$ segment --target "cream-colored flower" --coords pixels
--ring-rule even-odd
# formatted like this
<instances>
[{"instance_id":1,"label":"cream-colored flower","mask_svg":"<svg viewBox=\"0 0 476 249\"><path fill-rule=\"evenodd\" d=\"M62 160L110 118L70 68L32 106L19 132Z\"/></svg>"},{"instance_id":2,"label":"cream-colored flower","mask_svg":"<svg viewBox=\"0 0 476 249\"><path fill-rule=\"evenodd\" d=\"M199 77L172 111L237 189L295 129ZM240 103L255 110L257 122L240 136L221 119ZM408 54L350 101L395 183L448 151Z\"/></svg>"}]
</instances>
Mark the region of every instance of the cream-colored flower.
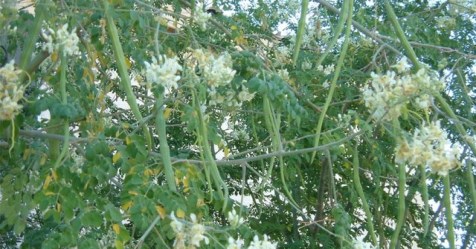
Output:
<instances>
[{"instance_id":1,"label":"cream-colored flower","mask_svg":"<svg viewBox=\"0 0 476 249\"><path fill-rule=\"evenodd\" d=\"M0 120L12 120L20 111L23 106L17 103L23 98L24 90L24 86L19 85L19 76L21 71L15 69L14 65L14 61L12 60L1 68L0 69Z\"/></svg>"},{"instance_id":2,"label":"cream-colored flower","mask_svg":"<svg viewBox=\"0 0 476 249\"><path fill-rule=\"evenodd\" d=\"M193 18L195 22L200 28L202 30L206 30L207 23L210 18L211 18L211 14L204 11L204 9L203 4L197 4L195 10Z\"/></svg>"},{"instance_id":3,"label":"cream-colored flower","mask_svg":"<svg viewBox=\"0 0 476 249\"><path fill-rule=\"evenodd\" d=\"M232 69L232 61L231 56L227 53L223 53L217 58L212 58L204 65L202 65L202 69L204 77L208 85L213 88L229 84L234 77L236 71Z\"/></svg>"},{"instance_id":4,"label":"cream-colored flower","mask_svg":"<svg viewBox=\"0 0 476 249\"><path fill-rule=\"evenodd\" d=\"M49 34L43 35L46 41L43 45L43 49L49 51L47 52L52 53L61 49L65 55L73 55L79 53L79 46L78 48L79 39L74 31L68 32L68 24L64 24L63 26L56 31L52 29L48 28Z\"/></svg>"},{"instance_id":5,"label":"cream-colored flower","mask_svg":"<svg viewBox=\"0 0 476 249\"><path fill-rule=\"evenodd\" d=\"M204 240L205 244L209 244L209 239L204 235L205 233L205 227L201 224L199 224L195 214L192 213L190 216L193 223L192 227L190 228L189 235L190 239L189 244L195 246L199 247L200 246L200 242Z\"/></svg>"},{"instance_id":6,"label":"cream-colored flower","mask_svg":"<svg viewBox=\"0 0 476 249\"><path fill-rule=\"evenodd\" d=\"M268 236L266 235L263 236L263 240L259 240L258 236L256 235L255 235L252 242L250 244L248 248L249 249L276 249L277 247L277 243L272 243L272 242L268 240Z\"/></svg>"},{"instance_id":7,"label":"cream-colored flower","mask_svg":"<svg viewBox=\"0 0 476 249\"><path fill-rule=\"evenodd\" d=\"M401 73L408 72L408 71L411 67L411 66L408 62L407 58L405 57L404 57L394 65L391 67L396 69L398 73Z\"/></svg>"},{"instance_id":8,"label":"cream-colored flower","mask_svg":"<svg viewBox=\"0 0 476 249\"><path fill-rule=\"evenodd\" d=\"M228 220L231 226L233 227L237 227L244 223L244 219L237 214L236 210L233 209L232 211L228 212Z\"/></svg>"},{"instance_id":9,"label":"cream-colored flower","mask_svg":"<svg viewBox=\"0 0 476 249\"><path fill-rule=\"evenodd\" d=\"M160 65L155 57L152 58L152 62L150 63L146 61L145 64L145 71L147 82L147 86L150 88L154 86L151 84L159 84L163 86L168 92L172 89L177 89L178 85L177 82L182 78L177 73L182 70L182 68L178 61L176 57L172 58L167 58L163 56Z\"/></svg>"},{"instance_id":10,"label":"cream-colored flower","mask_svg":"<svg viewBox=\"0 0 476 249\"><path fill-rule=\"evenodd\" d=\"M244 244L244 241L241 239L239 239L235 240L234 238L230 237L228 239L228 244L226 248L227 249L241 249Z\"/></svg>"},{"instance_id":11,"label":"cream-colored flower","mask_svg":"<svg viewBox=\"0 0 476 249\"><path fill-rule=\"evenodd\" d=\"M399 164L407 163L413 166L423 165L429 167L434 172L440 175L447 175L450 170L456 167L460 164L459 159L461 151L458 145L452 144L449 140L445 131L441 127L439 121L422 126L420 129L415 129L411 141L404 140L399 142L396 148L395 162Z\"/></svg>"}]
</instances>

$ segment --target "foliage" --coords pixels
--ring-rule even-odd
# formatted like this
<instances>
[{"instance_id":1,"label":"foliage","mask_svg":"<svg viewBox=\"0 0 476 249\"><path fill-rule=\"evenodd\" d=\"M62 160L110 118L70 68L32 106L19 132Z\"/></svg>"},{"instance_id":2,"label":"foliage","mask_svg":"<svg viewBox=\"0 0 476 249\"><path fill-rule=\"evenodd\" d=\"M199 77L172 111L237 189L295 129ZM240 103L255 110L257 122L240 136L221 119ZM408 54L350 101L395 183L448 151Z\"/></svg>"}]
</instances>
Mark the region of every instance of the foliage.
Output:
<instances>
[{"instance_id":1,"label":"foliage","mask_svg":"<svg viewBox=\"0 0 476 249\"><path fill-rule=\"evenodd\" d=\"M219 0L215 1L151 0L54 1L42 0L23 8L16 1L2 0L0 7L0 248L398 248L476 248L476 192L474 183L475 135L475 5L469 1L365 1Z\"/></svg>"}]
</instances>

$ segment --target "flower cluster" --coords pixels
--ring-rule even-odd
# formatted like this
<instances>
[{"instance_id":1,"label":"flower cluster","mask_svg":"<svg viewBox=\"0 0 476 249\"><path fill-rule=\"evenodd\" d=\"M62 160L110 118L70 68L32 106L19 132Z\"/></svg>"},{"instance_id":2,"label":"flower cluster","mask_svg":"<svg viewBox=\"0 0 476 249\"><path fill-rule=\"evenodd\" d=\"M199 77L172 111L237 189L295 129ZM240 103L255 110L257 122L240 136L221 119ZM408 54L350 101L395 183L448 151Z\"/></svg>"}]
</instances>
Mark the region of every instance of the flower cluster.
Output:
<instances>
[{"instance_id":1,"label":"flower cluster","mask_svg":"<svg viewBox=\"0 0 476 249\"><path fill-rule=\"evenodd\" d=\"M370 110L374 119L392 120L401 116L401 109L410 101L410 97L414 97L411 103L416 107L422 109L429 108L433 97L428 93L441 91L445 85L437 78L436 73L432 72L427 69L420 69L417 73L413 74L409 73L410 66L405 57L403 59L391 67L396 69L397 73L393 71L388 71L384 74L371 73L371 85L364 87L362 91L365 104Z\"/></svg>"},{"instance_id":2,"label":"flower cluster","mask_svg":"<svg viewBox=\"0 0 476 249\"><path fill-rule=\"evenodd\" d=\"M364 238L360 238L352 241L352 245L354 249L372 249L377 248L372 245L372 244L368 242L364 242L363 239Z\"/></svg>"},{"instance_id":3,"label":"flower cluster","mask_svg":"<svg viewBox=\"0 0 476 249\"><path fill-rule=\"evenodd\" d=\"M227 249L241 249L244 244L244 241L241 239L237 239L235 240L234 238L230 237L228 239L228 244L226 248Z\"/></svg>"},{"instance_id":4,"label":"flower cluster","mask_svg":"<svg viewBox=\"0 0 476 249\"><path fill-rule=\"evenodd\" d=\"M159 84L163 86L168 92L173 88L177 89L178 87L177 82L181 79L180 75L177 75L177 72L182 70L181 66L178 62L176 57L172 58L167 58L163 56L161 57L161 61L160 65L155 57L152 58L152 63L144 62L146 67L145 72L147 81L146 84L147 88L151 88L154 86L151 84Z\"/></svg>"},{"instance_id":5,"label":"flower cluster","mask_svg":"<svg viewBox=\"0 0 476 249\"><path fill-rule=\"evenodd\" d=\"M228 212L228 220L231 226L233 227L237 227L244 223L244 219L237 214L236 210L233 209L232 211Z\"/></svg>"},{"instance_id":6,"label":"flower cluster","mask_svg":"<svg viewBox=\"0 0 476 249\"><path fill-rule=\"evenodd\" d=\"M272 242L268 240L268 236L266 235L263 236L263 240L259 240L258 236L256 235L255 235L253 240L250 244L248 248L249 249L273 249L277 248L277 243L272 243Z\"/></svg>"},{"instance_id":7,"label":"flower cluster","mask_svg":"<svg viewBox=\"0 0 476 249\"><path fill-rule=\"evenodd\" d=\"M198 68L202 76L204 83L206 84L209 98L209 105L214 106L222 103L228 107L239 107L245 101L250 101L254 96L243 84L240 86L241 90L237 94L230 84L234 77L236 71L232 69L232 60L230 55L226 52L216 57L212 54L199 49L197 49L192 51L189 61L187 66L192 69Z\"/></svg>"},{"instance_id":8,"label":"flower cluster","mask_svg":"<svg viewBox=\"0 0 476 249\"><path fill-rule=\"evenodd\" d=\"M18 114L22 107L23 106L17 103L23 98L24 87L19 85L19 78L20 70L16 70L14 67L14 62L13 60L0 69L0 120L11 120Z\"/></svg>"},{"instance_id":9,"label":"flower cluster","mask_svg":"<svg viewBox=\"0 0 476 249\"><path fill-rule=\"evenodd\" d=\"M283 46L281 46L275 49L277 50L274 51L275 59L275 66L279 66L284 65L290 62L291 62L291 51L289 47Z\"/></svg>"},{"instance_id":10,"label":"flower cluster","mask_svg":"<svg viewBox=\"0 0 476 249\"><path fill-rule=\"evenodd\" d=\"M203 65L203 71L204 77L210 87L213 88L226 85L230 83L235 75L236 71L232 69L232 63L231 56L226 52L222 54L217 58L211 57L208 62Z\"/></svg>"},{"instance_id":11,"label":"flower cluster","mask_svg":"<svg viewBox=\"0 0 476 249\"><path fill-rule=\"evenodd\" d=\"M459 147L448 140L446 132L440 127L440 122L438 121L424 126L420 129L416 129L413 134L411 142L409 142L405 139L397 145L396 150L395 162L400 164L407 163L414 166L421 165L425 165L438 174L444 176L448 174L448 171L459 165L459 158L461 151Z\"/></svg>"},{"instance_id":12,"label":"flower cluster","mask_svg":"<svg viewBox=\"0 0 476 249\"><path fill-rule=\"evenodd\" d=\"M192 223L191 227L186 227L185 223L178 220L175 216L173 212L170 216L172 221L170 225L175 233L175 237L174 246L175 249L192 249L200 247L201 240L205 242L205 244L209 244L209 239L205 235L205 227L201 224L198 223L196 215L192 213L190 216Z\"/></svg>"},{"instance_id":13,"label":"flower cluster","mask_svg":"<svg viewBox=\"0 0 476 249\"><path fill-rule=\"evenodd\" d=\"M211 14L204 11L203 4L197 4L195 10L193 18L195 22L200 28L202 30L206 30L206 26L208 21L211 17Z\"/></svg>"},{"instance_id":14,"label":"flower cluster","mask_svg":"<svg viewBox=\"0 0 476 249\"><path fill-rule=\"evenodd\" d=\"M331 64L326 66L325 67L321 65L320 64L317 68L317 71L322 72L323 72L325 76L326 74L326 76L332 74L330 73L334 72L334 66L335 65Z\"/></svg>"},{"instance_id":15,"label":"flower cluster","mask_svg":"<svg viewBox=\"0 0 476 249\"><path fill-rule=\"evenodd\" d=\"M61 28L56 31L52 30L53 29L48 28L49 34L43 35L46 41L43 45L43 49L49 51L47 52L52 53L55 51L60 50L66 55L73 55L79 52L79 46L78 48L79 39L75 32L68 32L68 24L64 24Z\"/></svg>"}]
</instances>

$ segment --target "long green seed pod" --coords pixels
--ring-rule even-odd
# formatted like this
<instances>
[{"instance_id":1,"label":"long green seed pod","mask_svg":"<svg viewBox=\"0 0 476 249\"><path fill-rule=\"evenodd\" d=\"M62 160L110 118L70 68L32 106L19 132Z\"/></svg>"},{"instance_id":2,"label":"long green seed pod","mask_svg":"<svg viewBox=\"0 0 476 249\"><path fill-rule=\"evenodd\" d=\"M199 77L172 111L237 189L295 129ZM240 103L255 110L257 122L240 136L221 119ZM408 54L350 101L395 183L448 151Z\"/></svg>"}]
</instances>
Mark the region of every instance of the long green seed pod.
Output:
<instances>
[{"instance_id":1,"label":"long green seed pod","mask_svg":"<svg viewBox=\"0 0 476 249\"><path fill-rule=\"evenodd\" d=\"M207 173L207 181L210 187L211 183L212 180L221 199L222 198L224 202L222 210L224 212L226 211L229 195L228 188L226 184L222 179L215 160L211 151L211 147L208 141L208 134L207 123L200 108L200 105L197 97L195 91L193 91L194 107L198 116L199 122L197 129L197 134L200 146L201 146L201 152L202 156L205 160L204 166ZM212 191L212 189L209 190ZM210 179L211 175L211 180Z\"/></svg>"},{"instance_id":2,"label":"long green seed pod","mask_svg":"<svg viewBox=\"0 0 476 249\"><path fill-rule=\"evenodd\" d=\"M345 34L345 38L340 55L338 59L333 79L332 80L329 92L327 96L326 101L319 118L318 123L316 130L316 135L314 143L314 147L318 147L323 123L323 122L333 97L334 92L336 88L337 81L339 77L347 51L349 45L350 39L351 30L352 22L352 18L353 0L349 0L344 2L345 5L347 3L348 16L346 25L347 25ZM316 152L313 152L311 159L311 164L315 158Z\"/></svg>"},{"instance_id":3,"label":"long green seed pod","mask_svg":"<svg viewBox=\"0 0 476 249\"><path fill-rule=\"evenodd\" d=\"M451 205L451 194L450 196L451 188L449 175L447 175L443 177L444 191L444 196L443 200L445 209L446 223L447 235L447 239L449 243L451 249L455 249L456 248L455 243L454 224L453 219L453 215Z\"/></svg>"},{"instance_id":4,"label":"long green seed pod","mask_svg":"<svg viewBox=\"0 0 476 249\"><path fill-rule=\"evenodd\" d=\"M67 62L67 57L64 52L62 47L60 50L61 57L60 72L60 84L59 88L61 99L61 103L64 105L68 104L67 103L66 78ZM54 166L55 169L58 168L61 163L61 162L65 157L67 154L69 150L69 140L70 136L69 129L69 124L68 120L65 120L63 126L64 139L63 146L61 150L60 154L56 159Z\"/></svg>"},{"instance_id":5,"label":"long green seed pod","mask_svg":"<svg viewBox=\"0 0 476 249\"><path fill-rule=\"evenodd\" d=\"M424 235L425 237L428 232L429 222L429 216L428 189L426 181L427 181L426 172L425 168L426 169L425 165L421 165L420 167L421 177L420 183L422 199L423 199L424 208L423 221L423 225Z\"/></svg>"},{"instance_id":6,"label":"long green seed pod","mask_svg":"<svg viewBox=\"0 0 476 249\"><path fill-rule=\"evenodd\" d=\"M164 171L169 190L176 192L175 178L170 155L170 149L167 141L166 124L164 115L163 100L163 92L159 94L156 104L156 128L158 132L160 144L160 152L162 157L162 161L164 166Z\"/></svg>"},{"instance_id":7,"label":"long green seed pod","mask_svg":"<svg viewBox=\"0 0 476 249\"><path fill-rule=\"evenodd\" d=\"M102 0L105 10L105 14L107 22L107 27L108 33L111 39L111 42L116 62L117 62L118 72L121 79L120 83L122 88L126 93L127 101L135 118L140 122L143 118L138 106L135 95L132 90L130 79L128 74L125 60L125 56L119 38L118 32L111 13L111 8L107 0ZM142 127L148 145L148 149L151 150L152 148L152 139L146 124L144 123Z\"/></svg>"},{"instance_id":8,"label":"long green seed pod","mask_svg":"<svg viewBox=\"0 0 476 249\"><path fill-rule=\"evenodd\" d=\"M398 186L399 198L398 205L397 222L395 230L392 236L390 247L390 249L395 249L396 247L399 236L404 223L405 215L405 200L406 178L406 169L405 164L401 164L400 166L399 164Z\"/></svg>"},{"instance_id":9,"label":"long green seed pod","mask_svg":"<svg viewBox=\"0 0 476 249\"><path fill-rule=\"evenodd\" d=\"M298 24L298 28L296 36L296 38L293 55L293 60L292 58L293 65L296 65L302 43L302 39L304 35L306 27L306 20L308 9L309 0L302 0L301 5L301 12L300 19Z\"/></svg>"},{"instance_id":10,"label":"long green seed pod","mask_svg":"<svg viewBox=\"0 0 476 249\"><path fill-rule=\"evenodd\" d=\"M339 15L339 19L335 29L333 30L334 35L331 40L327 45L326 43L326 48L325 50L319 58L316 65L317 66L321 65L329 53L334 47L336 45L337 41L340 36L341 32L342 32L347 19L348 19L349 12L348 8L349 6L346 0L344 2Z\"/></svg>"},{"instance_id":11,"label":"long green seed pod","mask_svg":"<svg viewBox=\"0 0 476 249\"><path fill-rule=\"evenodd\" d=\"M417 70L421 68L421 66L414 51L405 35L403 30L400 25L394 12L389 1L390 0L385 0L385 6L387 14L398 37L413 64L416 66Z\"/></svg>"},{"instance_id":12,"label":"long green seed pod","mask_svg":"<svg viewBox=\"0 0 476 249\"><path fill-rule=\"evenodd\" d=\"M376 237L374 228L373 223L373 217L371 212L362 187L360 179L359 171L360 165L359 166L358 150L357 145L354 149L353 158L353 178L355 187L360 198L362 202L364 211L366 215L367 227L369 231L373 246L377 246L377 237Z\"/></svg>"}]
</instances>

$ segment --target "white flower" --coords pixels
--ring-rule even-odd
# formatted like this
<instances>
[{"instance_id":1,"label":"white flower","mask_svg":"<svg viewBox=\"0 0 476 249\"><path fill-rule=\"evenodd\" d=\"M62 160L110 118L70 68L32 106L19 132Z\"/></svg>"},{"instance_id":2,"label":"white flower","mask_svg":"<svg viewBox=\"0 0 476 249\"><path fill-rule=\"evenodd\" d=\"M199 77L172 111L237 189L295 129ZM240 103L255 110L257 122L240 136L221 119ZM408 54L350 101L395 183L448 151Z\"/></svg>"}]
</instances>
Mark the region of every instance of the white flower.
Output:
<instances>
[{"instance_id":1,"label":"white flower","mask_svg":"<svg viewBox=\"0 0 476 249\"><path fill-rule=\"evenodd\" d=\"M44 37L47 43L43 44L43 49L47 50L49 53L53 53L55 51L62 49L62 52L66 55L73 55L79 53L79 46L78 48L79 39L74 31L68 33L68 24L64 24L61 28L56 31L49 29L48 30L50 34L46 34Z\"/></svg>"},{"instance_id":2,"label":"white flower","mask_svg":"<svg viewBox=\"0 0 476 249\"><path fill-rule=\"evenodd\" d=\"M208 84L212 88L229 84L232 80L236 72L236 71L232 69L232 60L230 55L226 52L222 54L217 58L212 58L204 65L202 67L204 77Z\"/></svg>"},{"instance_id":3,"label":"white flower","mask_svg":"<svg viewBox=\"0 0 476 249\"><path fill-rule=\"evenodd\" d=\"M184 230L184 226L182 222L178 221L178 220L175 216L174 212L172 212L170 216L170 217L172 221L170 224L170 225L175 233L182 233Z\"/></svg>"},{"instance_id":4,"label":"white flower","mask_svg":"<svg viewBox=\"0 0 476 249\"><path fill-rule=\"evenodd\" d=\"M352 244L354 249L372 249L376 248L371 243L365 242L364 243L363 238L358 238L360 239L353 240Z\"/></svg>"},{"instance_id":5,"label":"white flower","mask_svg":"<svg viewBox=\"0 0 476 249\"><path fill-rule=\"evenodd\" d=\"M241 249L244 244L244 241L242 239L238 239L236 240L231 237L229 237L228 240L228 244L226 248L227 249Z\"/></svg>"},{"instance_id":6,"label":"white flower","mask_svg":"<svg viewBox=\"0 0 476 249\"><path fill-rule=\"evenodd\" d=\"M414 166L423 165L427 166L434 172L440 175L447 175L449 171L460 164L459 159L461 152L460 147L448 140L446 132L441 127L439 121L424 126L419 129L415 129L412 137L412 141L408 142L406 139L399 142L396 148L395 162L399 164L407 163Z\"/></svg>"},{"instance_id":7,"label":"white flower","mask_svg":"<svg viewBox=\"0 0 476 249\"><path fill-rule=\"evenodd\" d=\"M174 248L179 249L184 249L186 248L185 244L186 236L184 229L184 225L182 222L178 221L174 214L174 212L172 212L170 216L170 217L172 221L170 224L170 225L175 233Z\"/></svg>"},{"instance_id":8,"label":"white flower","mask_svg":"<svg viewBox=\"0 0 476 249\"><path fill-rule=\"evenodd\" d=\"M287 69L279 69L277 72L277 73L283 80L288 81L289 81L290 77L289 78L289 73Z\"/></svg>"},{"instance_id":9,"label":"white flower","mask_svg":"<svg viewBox=\"0 0 476 249\"><path fill-rule=\"evenodd\" d=\"M169 91L173 88L177 89L178 87L177 82L181 79L180 75L177 75L177 72L182 70L181 66L178 62L176 57L172 58L166 58L162 55L162 62L160 66L155 57L152 58L152 63L144 62L146 67L145 72L147 81L147 85L149 88L152 87L152 84L159 84L163 85L166 90Z\"/></svg>"},{"instance_id":10,"label":"white flower","mask_svg":"<svg viewBox=\"0 0 476 249\"><path fill-rule=\"evenodd\" d=\"M330 74L334 71L334 66L335 65L332 64L328 65L324 67L323 65L319 65L317 68L317 71L322 72L323 72L326 76Z\"/></svg>"},{"instance_id":11,"label":"white flower","mask_svg":"<svg viewBox=\"0 0 476 249\"><path fill-rule=\"evenodd\" d=\"M302 64L302 69L305 70L310 70L312 67L312 63L311 63L308 61L304 61Z\"/></svg>"},{"instance_id":12,"label":"white flower","mask_svg":"<svg viewBox=\"0 0 476 249\"><path fill-rule=\"evenodd\" d=\"M199 25L200 29L205 30L208 21L211 17L211 14L204 11L203 4L197 4L195 10L193 18L195 22Z\"/></svg>"},{"instance_id":13,"label":"white flower","mask_svg":"<svg viewBox=\"0 0 476 249\"><path fill-rule=\"evenodd\" d=\"M256 93L249 93L247 88L243 88L243 89L238 95L238 99L243 102L246 101L250 101L254 98L255 94Z\"/></svg>"},{"instance_id":14,"label":"white flower","mask_svg":"<svg viewBox=\"0 0 476 249\"><path fill-rule=\"evenodd\" d=\"M244 223L244 219L237 214L236 210L233 209L232 211L228 212L228 220L231 226L233 227L237 227Z\"/></svg>"},{"instance_id":15,"label":"white flower","mask_svg":"<svg viewBox=\"0 0 476 249\"><path fill-rule=\"evenodd\" d=\"M401 72L406 72L403 76L392 71L388 71L384 74L371 73L371 80L370 85L365 86L362 90L363 97L365 104L370 110L374 119L382 119L388 121L397 118L401 115L401 109L409 102L419 109L425 109L431 107L432 96L429 94L442 90L444 85L442 81L438 79L436 73L425 69L421 69L415 74L409 74L407 59L403 59L394 66Z\"/></svg>"},{"instance_id":16,"label":"white flower","mask_svg":"<svg viewBox=\"0 0 476 249\"><path fill-rule=\"evenodd\" d=\"M279 46L275 51L275 61L276 66L287 64L289 61L290 63L291 49L290 51L289 47L283 46Z\"/></svg>"},{"instance_id":17,"label":"white flower","mask_svg":"<svg viewBox=\"0 0 476 249\"><path fill-rule=\"evenodd\" d=\"M392 67L396 69L398 73L403 73L408 71L411 67L411 66L408 62L407 58L405 57L404 56L401 60L394 65Z\"/></svg>"},{"instance_id":18,"label":"white flower","mask_svg":"<svg viewBox=\"0 0 476 249\"><path fill-rule=\"evenodd\" d=\"M12 60L1 68L0 69L0 120L11 120L21 111L22 105L17 104L23 97L24 90L24 86L19 85L19 76L21 71L14 68L14 61Z\"/></svg>"},{"instance_id":19,"label":"white flower","mask_svg":"<svg viewBox=\"0 0 476 249\"><path fill-rule=\"evenodd\" d=\"M261 242L259 239L257 235L255 235L252 242L250 244L248 248L249 249L276 249L277 247L277 243L273 243L269 241L268 240L268 236L266 235L263 236L263 240Z\"/></svg>"},{"instance_id":20,"label":"white flower","mask_svg":"<svg viewBox=\"0 0 476 249\"><path fill-rule=\"evenodd\" d=\"M325 82L324 80L323 86L322 84L323 88L327 89L331 86L330 85L328 81L327 79Z\"/></svg>"},{"instance_id":21,"label":"white flower","mask_svg":"<svg viewBox=\"0 0 476 249\"><path fill-rule=\"evenodd\" d=\"M324 69L324 71L323 71L326 76L331 74L334 70L334 66L332 63L331 65L327 65Z\"/></svg>"},{"instance_id":22,"label":"white flower","mask_svg":"<svg viewBox=\"0 0 476 249\"><path fill-rule=\"evenodd\" d=\"M192 213L190 216L193 223L192 227L191 227L189 232L190 242L189 241L190 245L191 245L199 247L202 240L205 241L205 245L209 243L209 239L205 236L204 235L205 231L205 227L201 224L199 224L197 220L196 215Z\"/></svg>"}]
</instances>

